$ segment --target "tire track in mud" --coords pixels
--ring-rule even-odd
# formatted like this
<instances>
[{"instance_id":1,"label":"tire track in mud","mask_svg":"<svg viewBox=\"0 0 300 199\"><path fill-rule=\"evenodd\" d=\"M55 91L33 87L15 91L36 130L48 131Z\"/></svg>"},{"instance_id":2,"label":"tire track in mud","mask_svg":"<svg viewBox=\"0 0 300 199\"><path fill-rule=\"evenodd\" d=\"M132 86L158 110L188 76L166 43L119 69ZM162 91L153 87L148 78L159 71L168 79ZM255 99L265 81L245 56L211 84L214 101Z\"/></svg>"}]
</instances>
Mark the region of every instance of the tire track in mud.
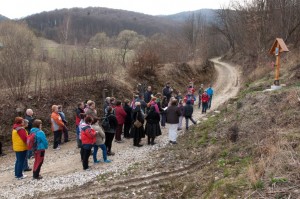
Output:
<instances>
[{"instance_id":1,"label":"tire track in mud","mask_svg":"<svg viewBox=\"0 0 300 199\"><path fill-rule=\"evenodd\" d=\"M87 198L91 197L94 198L98 196L102 198L109 198L116 194L123 192L127 192L136 189L144 189L149 188L156 184L163 184L168 182L171 180L197 171L203 167L203 164L200 164L201 161L198 161L188 166L179 168L171 171L165 171L146 176L139 177L135 178L131 178L126 180L120 180L114 181L110 183L104 184L106 185L101 184L99 189L99 184L91 182L88 183L79 188L76 189L76 193L73 192L74 190L60 192L56 194L58 196L46 197L54 199L61 198ZM50 196L47 193L46 196ZM41 197L41 195L38 196Z\"/></svg>"}]
</instances>

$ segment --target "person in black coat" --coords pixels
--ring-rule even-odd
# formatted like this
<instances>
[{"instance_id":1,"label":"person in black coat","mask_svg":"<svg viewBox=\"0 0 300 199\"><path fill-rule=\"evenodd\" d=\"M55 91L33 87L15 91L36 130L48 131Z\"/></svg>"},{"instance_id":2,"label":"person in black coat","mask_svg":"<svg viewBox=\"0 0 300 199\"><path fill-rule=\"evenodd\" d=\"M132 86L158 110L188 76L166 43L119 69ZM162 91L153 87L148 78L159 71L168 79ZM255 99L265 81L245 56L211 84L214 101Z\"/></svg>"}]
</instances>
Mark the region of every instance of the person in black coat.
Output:
<instances>
[{"instance_id":1,"label":"person in black coat","mask_svg":"<svg viewBox=\"0 0 300 199\"><path fill-rule=\"evenodd\" d=\"M116 118L113 112L113 110L111 106L107 107L107 112L106 116L108 119L109 123L109 127L110 127L108 131L105 131L105 144L107 148L107 155L110 156L116 154L111 151L112 143L113 140L115 135L116 130L118 123Z\"/></svg>"},{"instance_id":2,"label":"person in black coat","mask_svg":"<svg viewBox=\"0 0 300 199\"><path fill-rule=\"evenodd\" d=\"M148 114L145 118L147 122L145 128L145 133L148 137L148 145L154 145L155 143L154 141L156 137L157 136L161 135L161 131L159 123L160 119L160 114L155 111L155 107L153 106L151 106Z\"/></svg>"},{"instance_id":3,"label":"person in black coat","mask_svg":"<svg viewBox=\"0 0 300 199\"><path fill-rule=\"evenodd\" d=\"M131 102L127 99L124 101L125 105L123 107L124 111L125 109L126 114L127 114L125 118L124 129L124 137L126 138L130 138L130 134L129 133L132 122L132 109L129 104Z\"/></svg>"},{"instance_id":4,"label":"person in black coat","mask_svg":"<svg viewBox=\"0 0 300 199\"><path fill-rule=\"evenodd\" d=\"M133 145L137 147L139 147L144 146L140 144L141 139L145 137L145 133L143 123L144 125L144 114L141 110L141 104L140 102L136 102L135 104L136 108L133 111L133 123L130 134L133 139ZM134 125L134 122L137 120L142 123L142 126L138 127Z\"/></svg>"},{"instance_id":5,"label":"person in black coat","mask_svg":"<svg viewBox=\"0 0 300 199\"><path fill-rule=\"evenodd\" d=\"M169 104L170 99L172 96L173 89L170 87L169 82L165 84L167 85L164 87L162 92L163 96L166 96L167 97L167 101Z\"/></svg>"},{"instance_id":6,"label":"person in black coat","mask_svg":"<svg viewBox=\"0 0 300 199\"><path fill-rule=\"evenodd\" d=\"M186 120L186 130L188 130L188 121L190 120L195 124L196 124L196 120L195 122L193 118L192 119L193 110L193 106L190 100L189 99L184 107L184 109L183 113L184 111L184 116Z\"/></svg>"}]
</instances>

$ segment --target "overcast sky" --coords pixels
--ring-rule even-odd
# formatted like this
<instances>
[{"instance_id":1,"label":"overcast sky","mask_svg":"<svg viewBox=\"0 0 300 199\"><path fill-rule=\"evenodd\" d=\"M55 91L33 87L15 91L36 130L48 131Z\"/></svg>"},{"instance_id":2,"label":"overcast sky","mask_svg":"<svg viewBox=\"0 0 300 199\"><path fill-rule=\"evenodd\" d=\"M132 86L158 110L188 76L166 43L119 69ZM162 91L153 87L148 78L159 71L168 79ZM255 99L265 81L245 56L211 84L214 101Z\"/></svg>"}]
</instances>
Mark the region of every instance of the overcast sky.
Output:
<instances>
[{"instance_id":1,"label":"overcast sky","mask_svg":"<svg viewBox=\"0 0 300 199\"><path fill-rule=\"evenodd\" d=\"M220 5L227 5L230 0L0 0L0 14L12 19L21 18L34 14L39 13L45 11L49 11L57 9L65 8L80 7L84 8L89 7L104 7L138 12L153 15L166 15L173 14L185 11L192 11L197 10L203 8L209 8L216 9L220 7Z\"/></svg>"}]
</instances>

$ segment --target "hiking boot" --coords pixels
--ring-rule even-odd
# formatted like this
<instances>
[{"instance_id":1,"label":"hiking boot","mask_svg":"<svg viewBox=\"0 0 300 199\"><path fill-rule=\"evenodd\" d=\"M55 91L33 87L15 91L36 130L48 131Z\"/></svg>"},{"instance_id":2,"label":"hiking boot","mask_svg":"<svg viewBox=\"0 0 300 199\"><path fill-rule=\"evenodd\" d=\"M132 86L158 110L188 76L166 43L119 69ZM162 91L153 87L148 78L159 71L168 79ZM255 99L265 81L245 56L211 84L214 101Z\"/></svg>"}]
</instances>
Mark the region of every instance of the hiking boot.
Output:
<instances>
[{"instance_id":1,"label":"hiking boot","mask_svg":"<svg viewBox=\"0 0 300 199\"><path fill-rule=\"evenodd\" d=\"M99 162L101 161L97 160L93 162L96 164L101 163Z\"/></svg>"},{"instance_id":2,"label":"hiking boot","mask_svg":"<svg viewBox=\"0 0 300 199\"><path fill-rule=\"evenodd\" d=\"M107 152L108 157L109 156L112 156L116 154L113 152Z\"/></svg>"},{"instance_id":3,"label":"hiking boot","mask_svg":"<svg viewBox=\"0 0 300 199\"><path fill-rule=\"evenodd\" d=\"M112 161L108 159L103 161L106 163L110 163Z\"/></svg>"},{"instance_id":4,"label":"hiking boot","mask_svg":"<svg viewBox=\"0 0 300 199\"><path fill-rule=\"evenodd\" d=\"M28 168L24 169L24 172L32 171L32 169L31 168Z\"/></svg>"},{"instance_id":5,"label":"hiking boot","mask_svg":"<svg viewBox=\"0 0 300 199\"><path fill-rule=\"evenodd\" d=\"M38 180L42 179L44 177L40 176L37 176L39 177L33 177L33 179Z\"/></svg>"}]
</instances>

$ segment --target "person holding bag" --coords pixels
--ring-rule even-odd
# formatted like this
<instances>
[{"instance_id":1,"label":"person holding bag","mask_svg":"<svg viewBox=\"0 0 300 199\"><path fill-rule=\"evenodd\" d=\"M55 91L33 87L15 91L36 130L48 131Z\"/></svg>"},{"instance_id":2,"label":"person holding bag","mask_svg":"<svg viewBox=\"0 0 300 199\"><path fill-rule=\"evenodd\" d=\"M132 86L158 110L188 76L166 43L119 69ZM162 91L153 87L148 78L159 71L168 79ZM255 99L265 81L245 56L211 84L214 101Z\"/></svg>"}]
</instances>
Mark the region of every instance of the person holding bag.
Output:
<instances>
[{"instance_id":1,"label":"person holding bag","mask_svg":"<svg viewBox=\"0 0 300 199\"><path fill-rule=\"evenodd\" d=\"M137 147L141 147L144 146L140 144L141 139L144 138L145 138L145 133L143 123L144 125L144 115L142 111L141 110L141 103L139 102L135 102L135 108L133 111L133 115L134 121L131 130L130 134L133 139L133 145Z\"/></svg>"}]
</instances>

